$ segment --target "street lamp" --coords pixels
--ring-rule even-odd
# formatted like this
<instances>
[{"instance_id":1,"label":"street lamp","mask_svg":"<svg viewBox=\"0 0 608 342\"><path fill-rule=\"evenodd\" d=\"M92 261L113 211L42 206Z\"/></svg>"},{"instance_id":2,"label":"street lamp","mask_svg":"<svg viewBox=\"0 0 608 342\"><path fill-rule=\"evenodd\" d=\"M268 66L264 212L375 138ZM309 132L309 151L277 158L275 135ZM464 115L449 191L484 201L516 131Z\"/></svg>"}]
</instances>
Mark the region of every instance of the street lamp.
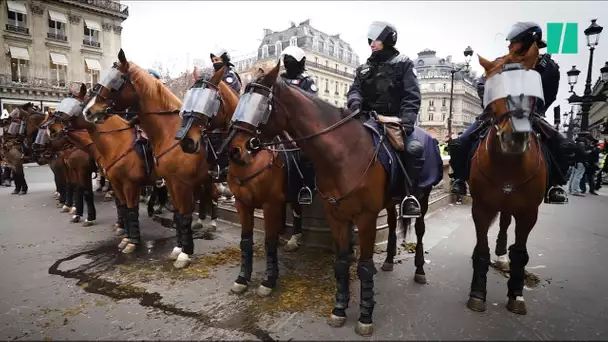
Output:
<instances>
[{"instance_id":1,"label":"street lamp","mask_svg":"<svg viewBox=\"0 0 608 342\"><path fill-rule=\"evenodd\" d=\"M463 69L467 68L465 69L468 71L469 66L474 50L469 46L467 46L463 53L465 57L465 65L458 68L451 67L453 68L450 70L451 76L450 103L447 126L449 140L452 136L452 119L454 86L454 79L455 73L459 72Z\"/></svg>"},{"instance_id":2,"label":"street lamp","mask_svg":"<svg viewBox=\"0 0 608 342\"><path fill-rule=\"evenodd\" d=\"M577 83L580 72L574 65L571 70L567 72L568 78L568 82L571 88L570 91L572 94L568 100L569 103L574 104L581 104L582 106L580 129L579 135L584 136L589 134L588 128L589 126L589 110L594 102L606 101L606 96L602 94L599 94L595 96L592 95L591 82L594 50L599 43L599 36L603 29L603 28L596 23L596 19L593 19L590 26L584 31L587 39L587 46L589 47L590 53L587 75L583 96L579 96L574 92L573 87ZM608 62L605 67L600 70L602 74L602 79L604 80L608 79Z\"/></svg>"}]
</instances>

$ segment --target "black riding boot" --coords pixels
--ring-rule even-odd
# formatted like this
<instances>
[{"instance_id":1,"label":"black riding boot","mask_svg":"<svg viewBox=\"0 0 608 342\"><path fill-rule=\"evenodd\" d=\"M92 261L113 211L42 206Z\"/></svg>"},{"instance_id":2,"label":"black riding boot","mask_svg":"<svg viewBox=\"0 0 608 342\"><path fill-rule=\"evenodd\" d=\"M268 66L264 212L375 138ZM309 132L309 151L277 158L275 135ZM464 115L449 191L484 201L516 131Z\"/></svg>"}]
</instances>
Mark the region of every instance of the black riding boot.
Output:
<instances>
[{"instance_id":1,"label":"black riding boot","mask_svg":"<svg viewBox=\"0 0 608 342\"><path fill-rule=\"evenodd\" d=\"M576 146L573 142L568 141L565 137L558 132L555 132L554 129L550 124L545 124L545 120L539 120L537 125L543 126L539 129L544 132L548 129L554 131L550 133L553 136L549 139L545 140L545 144L549 151L553 160L549 163L552 170L551 172L551 177L548 181L548 184L551 185L546 194L544 202L546 203L559 204L564 204L568 201L566 191L559 185L563 185L567 183L567 179L565 177L568 171L568 161L573 157Z\"/></svg>"},{"instance_id":2,"label":"black riding boot","mask_svg":"<svg viewBox=\"0 0 608 342\"><path fill-rule=\"evenodd\" d=\"M466 184L467 174L468 153L470 149L469 139L462 139L459 138L451 140L448 144L450 158L449 162L453 172L451 175L453 179L450 191L452 194L463 195L467 195L467 188Z\"/></svg>"},{"instance_id":3,"label":"black riding boot","mask_svg":"<svg viewBox=\"0 0 608 342\"><path fill-rule=\"evenodd\" d=\"M409 194L401 203L401 217L408 218L413 218L420 217L421 213L421 207L419 201L415 198L416 189L420 180L421 175L424 164L424 146L417 140L405 141L405 150L402 154L402 158L406 173L410 181L410 186L408 186Z\"/></svg>"}]
</instances>

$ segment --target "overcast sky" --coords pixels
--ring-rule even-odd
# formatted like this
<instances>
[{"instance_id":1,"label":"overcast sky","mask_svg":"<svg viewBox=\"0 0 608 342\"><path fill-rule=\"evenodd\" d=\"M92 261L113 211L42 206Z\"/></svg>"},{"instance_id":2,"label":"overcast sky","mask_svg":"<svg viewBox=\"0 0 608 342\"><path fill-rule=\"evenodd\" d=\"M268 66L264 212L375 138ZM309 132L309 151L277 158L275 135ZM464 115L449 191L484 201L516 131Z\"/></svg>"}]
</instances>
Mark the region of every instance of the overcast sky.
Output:
<instances>
[{"instance_id":1,"label":"overcast sky","mask_svg":"<svg viewBox=\"0 0 608 342\"><path fill-rule=\"evenodd\" d=\"M463 60L463 52L468 44L483 57L493 59L507 52L505 37L513 23L519 21L535 21L546 29L546 22L577 22L579 26L579 53L575 55L553 55L562 72L560 91L555 105L561 104L562 112L571 109L566 100L569 88L565 72L575 65L582 71L575 91L583 93L589 55L583 30L589 26L591 19L598 18L598 24L606 28L594 55L593 82L599 77L599 70L608 59L608 2L598 1L537 1L506 2L494 1L463 1L387 2L307 1L303 2L273 1L268 2L206 1L120 1L129 6L129 18L123 23L122 46L128 59L148 68L159 61L176 75L193 65L194 59L208 59L210 50L220 44L235 56L255 51L261 42L264 27L278 32L289 27L289 20L298 23L310 18L312 26L328 34L340 33L342 38L350 44L363 62L370 54L366 36L367 27L374 19L392 22L399 31L397 48L412 59L425 48L436 50L439 56L453 55L456 61ZM483 72L475 56L472 65L475 70ZM553 117L551 109L547 114L547 119L552 122Z\"/></svg>"}]
</instances>

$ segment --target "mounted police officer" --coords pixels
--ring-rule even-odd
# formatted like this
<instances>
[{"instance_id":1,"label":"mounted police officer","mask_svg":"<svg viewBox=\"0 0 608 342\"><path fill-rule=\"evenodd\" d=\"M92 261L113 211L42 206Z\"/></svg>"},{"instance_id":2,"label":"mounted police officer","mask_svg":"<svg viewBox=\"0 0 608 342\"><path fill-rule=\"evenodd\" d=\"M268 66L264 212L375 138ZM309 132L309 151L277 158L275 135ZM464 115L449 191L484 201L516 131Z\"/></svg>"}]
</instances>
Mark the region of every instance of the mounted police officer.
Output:
<instances>
[{"instance_id":1,"label":"mounted police officer","mask_svg":"<svg viewBox=\"0 0 608 342\"><path fill-rule=\"evenodd\" d=\"M567 194L559 185L565 184L565 180L560 175L566 175L568 167L568 158L573 154L574 146L568 141L550 124L544 120L545 112L556 99L560 80L559 67L549 54L541 54L535 70L540 73L545 101L531 116L534 131L543 133L544 142L555 162L551 162L552 175L550 181L551 186L545 197L545 202L561 204L567 202ZM466 184L469 156L474 143L478 141L482 132L489 126L490 113L483 113L461 136L450 141L449 146L450 156L450 164L453 170L454 181L451 190L454 194L466 195ZM510 52L524 55L535 42L539 49L546 47L546 43L542 39L542 30L540 26L532 22L518 22L512 28L506 39L510 42L509 47ZM485 77L482 77L477 85L478 94L483 102Z\"/></svg>"},{"instance_id":2,"label":"mounted police officer","mask_svg":"<svg viewBox=\"0 0 608 342\"><path fill-rule=\"evenodd\" d=\"M218 71L225 65L227 66L226 70L223 76L223 81L225 82L239 94L240 94L241 88L242 83L240 77L233 69L234 65L230 61L230 57L226 49L222 48L218 48L215 52L210 53L210 57L213 64L213 67L216 72Z\"/></svg>"},{"instance_id":3,"label":"mounted police officer","mask_svg":"<svg viewBox=\"0 0 608 342\"><path fill-rule=\"evenodd\" d=\"M416 71L412 61L394 48L397 41L397 31L393 25L383 22L373 22L370 26L368 32L368 43L371 47L372 53L365 64L358 67L354 81L347 95L347 106L351 111L360 110L365 113L374 111L381 115L399 117L405 133L405 149L402 158L412 185L409 193L414 193L424 162L423 156L424 146L417 140L413 139L412 135L421 104L421 95ZM420 205L414 197L408 197L402 204L402 215L406 217L420 217Z\"/></svg>"},{"instance_id":4,"label":"mounted police officer","mask_svg":"<svg viewBox=\"0 0 608 342\"><path fill-rule=\"evenodd\" d=\"M284 81L316 96L318 89L313 79L305 73L305 64L306 60L305 53L302 49L296 46L288 46L281 54L286 71L280 75ZM314 170L310 161L304 156L300 154L300 162L303 181L303 185L298 194L298 202L301 204L308 204L312 203L312 190L314 187Z\"/></svg>"}]
</instances>

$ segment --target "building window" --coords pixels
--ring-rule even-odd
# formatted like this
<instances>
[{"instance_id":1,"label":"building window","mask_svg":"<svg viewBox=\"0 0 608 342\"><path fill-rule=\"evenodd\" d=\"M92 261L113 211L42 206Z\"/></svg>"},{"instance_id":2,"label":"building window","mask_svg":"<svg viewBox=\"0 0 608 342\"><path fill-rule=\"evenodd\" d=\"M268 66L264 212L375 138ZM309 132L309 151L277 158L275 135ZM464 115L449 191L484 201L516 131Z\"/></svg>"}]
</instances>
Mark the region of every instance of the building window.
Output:
<instances>
[{"instance_id":1,"label":"building window","mask_svg":"<svg viewBox=\"0 0 608 342\"><path fill-rule=\"evenodd\" d=\"M318 64L319 64L318 57L315 57L315 63Z\"/></svg>"},{"instance_id":2,"label":"building window","mask_svg":"<svg viewBox=\"0 0 608 342\"><path fill-rule=\"evenodd\" d=\"M49 66L50 72L50 76L51 84L55 86L59 86L64 87L66 86L67 68L67 59L65 55L53 53L50 53Z\"/></svg>"},{"instance_id":3,"label":"building window","mask_svg":"<svg viewBox=\"0 0 608 342\"><path fill-rule=\"evenodd\" d=\"M325 65L328 69L329 67L328 63L329 63L326 59L325 64Z\"/></svg>"},{"instance_id":4,"label":"building window","mask_svg":"<svg viewBox=\"0 0 608 342\"><path fill-rule=\"evenodd\" d=\"M332 44L330 44L328 49L328 53L331 55L334 55L335 51L335 46Z\"/></svg>"},{"instance_id":5,"label":"building window","mask_svg":"<svg viewBox=\"0 0 608 342\"><path fill-rule=\"evenodd\" d=\"M18 28L27 28L27 11L24 4L19 2L12 1L8 1L8 25L14 27L19 32ZM23 32L26 33L28 32Z\"/></svg>"},{"instance_id":6,"label":"building window","mask_svg":"<svg viewBox=\"0 0 608 342\"><path fill-rule=\"evenodd\" d=\"M318 41L317 37L313 37L312 40L312 46L313 50L318 50Z\"/></svg>"},{"instance_id":7,"label":"building window","mask_svg":"<svg viewBox=\"0 0 608 342\"><path fill-rule=\"evenodd\" d=\"M49 9L49 20L48 18L49 30L47 36L48 37L56 40L67 41L66 34L66 28L67 20L66 16L62 13L51 11Z\"/></svg>"},{"instance_id":8,"label":"building window","mask_svg":"<svg viewBox=\"0 0 608 342\"><path fill-rule=\"evenodd\" d=\"M264 58L268 57L268 45L263 45L262 48L262 58Z\"/></svg>"},{"instance_id":9,"label":"building window","mask_svg":"<svg viewBox=\"0 0 608 342\"><path fill-rule=\"evenodd\" d=\"M280 56L282 51L282 43L281 41L277 41L275 44L275 50L276 56Z\"/></svg>"},{"instance_id":10,"label":"building window","mask_svg":"<svg viewBox=\"0 0 608 342\"><path fill-rule=\"evenodd\" d=\"M318 50L319 52L323 52L325 48L326 44L324 42L320 41L319 43L318 41Z\"/></svg>"},{"instance_id":11,"label":"building window","mask_svg":"<svg viewBox=\"0 0 608 342\"><path fill-rule=\"evenodd\" d=\"M349 63L352 63L353 62L352 58L353 60L353 56L351 52L348 52L347 57Z\"/></svg>"},{"instance_id":12,"label":"building window","mask_svg":"<svg viewBox=\"0 0 608 342\"><path fill-rule=\"evenodd\" d=\"M348 74L348 70L347 67L344 67L344 71L347 75Z\"/></svg>"},{"instance_id":13,"label":"building window","mask_svg":"<svg viewBox=\"0 0 608 342\"><path fill-rule=\"evenodd\" d=\"M447 84L443 84L443 90L446 91L447 91Z\"/></svg>"},{"instance_id":14,"label":"building window","mask_svg":"<svg viewBox=\"0 0 608 342\"><path fill-rule=\"evenodd\" d=\"M338 65L336 62L335 66L336 72L338 69Z\"/></svg>"},{"instance_id":15,"label":"building window","mask_svg":"<svg viewBox=\"0 0 608 342\"><path fill-rule=\"evenodd\" d=\"M348 92L348 88L347 84L344 84L344 94L346 95Z\"/></svg>"},{"instance_id":16,"label":"building window","mask_svg":"<svg viewBox=\"0 0 608 342\"><path fill-rule=\"evenodd\" d=\"M24 59L16 58L11 58L11 73L13 82L24 83L28 83L29 65L29 61Z\"/></svg>"},{"instance_id":17,"label":"building window","mask_svg":"<svg viewBox=\"0 0 608 342\"><path fill-rule=\"evenodd\" d=\"M335 95L339 95L339 83L337 82L335 82Z\"/></svg>"},{"instance_id":18,"label":"building window","mask_svg":"<svg viewBox=\"0 0 608 342\"><path fill-rule=\"evenodd\" d=\"M429 100L429 107L434 107L434 100Z\"/></svg>"},{"instance_id":19,"label":"building window","mask_svg":"<svg viewBox=\"0 0 608 342\"><path fill-rule=\"evenodd\" d=\"M297 37L294 36L290 38L290 46L297 46Z\"/></svg>"},{"instance_id":20,"label":"building window","mask_svg":"<svg viewBox=\"0 0 608 342\"><path fill-rule=\"evenodd\" d=\"M428 115L429 121L434 121L434 114L433 112L429 112Z\"/></svg>"},{"instance_id":21,"label":"building window","mask_svg":"<svg viewBox=\"0 0 608 342\"><path fill-rule=\"evenodd\" d=\"M445 113L443 113L441 114L442 120L443 123L445 120Z\"/></svg>"},{"instance_id":22,"label":"building window","mask_svg":"<svg viewBox=\"0 0 608 342\"><path fill-rule=\"evenodd\" d=\"M100 47L99 35L101 28L99 24L95 21L89 20L85 20L84 31L84 35L83 44L91 46Z\"/></svg>"},{"instance_id":23,"label":"building window","mask_svg":"<svg viewBox=\"0 0 608 342\"><path fill-rule=\"evenodd\" d=\"M97 70L89 69L89 67L85 65L85 68L86 82L88 88L91 88L96 85L99 81L99 70Z\"/></svg>"},{"instance_id":24,"label":"building window","mask_svg":"<svg viewBox=\"0 0 608 342\"><path fill-rule=\"evenodd\" d=\"M329 80L327 79L325 79L325 92L328 93L329 93Z\"/></svg>"},{"instance_id":25,"label":"building window","mask_svg":"<svg viewBox=\"0 0 608 342\"><path fill-rule=\"evenodd\" d=\"M336 99L334 102L336 106L338 106L338 102Z\"/></svg>"},{"instance_id":26,"label":"building window","mask_svg":"<svg viewBox=\"0 0 608 342\"><path fill-rule=\"evenodd\" d=\"M442 98L442 107L445 107L446 105L446 98Z\"/></svg>"},{"instance_id":27,"label":"building window","mask_svg":"<svg viewBox=\"0 0 608 342\"><path fill-rule=\"evenodd\" d=\"M343 58L343 49L339 48L341 49L338 49L338 59L342 60Z\"/></svg>"}]
</instances>

